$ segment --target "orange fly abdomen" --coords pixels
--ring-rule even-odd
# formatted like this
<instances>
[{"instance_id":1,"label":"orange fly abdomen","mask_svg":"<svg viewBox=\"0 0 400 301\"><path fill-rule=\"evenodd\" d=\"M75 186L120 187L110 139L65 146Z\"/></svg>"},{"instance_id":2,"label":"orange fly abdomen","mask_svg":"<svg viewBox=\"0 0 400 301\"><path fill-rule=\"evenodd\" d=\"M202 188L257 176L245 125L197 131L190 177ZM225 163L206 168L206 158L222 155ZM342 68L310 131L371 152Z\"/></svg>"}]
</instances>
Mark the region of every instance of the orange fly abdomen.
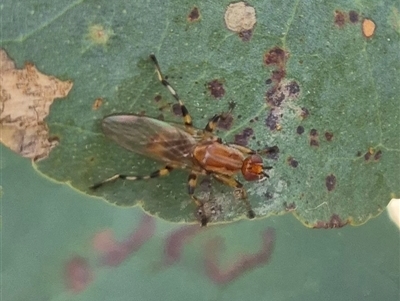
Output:
<instances>
[{"instance_id":1,"label":"orange fly abdomen","mask_svg":"<svg viewBox=\"0 0 400 301\"><path fill-rule=\"evenodd\" d=\"M236 149L220 143L214 142L209 144L197 146L194 151L194 157L200 166L207 171L210 171L230 176L240 171L242 167L244 159L244 155Z\"/></svg>"}]
</instances>

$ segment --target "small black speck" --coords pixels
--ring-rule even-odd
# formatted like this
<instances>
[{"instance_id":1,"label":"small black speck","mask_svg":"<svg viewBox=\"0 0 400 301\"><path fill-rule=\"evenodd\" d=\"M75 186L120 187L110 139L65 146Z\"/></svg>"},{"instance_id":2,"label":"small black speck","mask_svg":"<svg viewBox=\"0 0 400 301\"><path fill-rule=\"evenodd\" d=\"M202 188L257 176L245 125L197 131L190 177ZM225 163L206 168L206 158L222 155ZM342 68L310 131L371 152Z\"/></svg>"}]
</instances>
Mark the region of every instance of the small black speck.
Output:
<instances>
[{"instance_id":1,"label":"small black speck","mask_svg":"<svg viewBox=\"0 0 400 301\"><path fill-rule=\"evenodd\" d=\"M349 18L351 23L357 23L359 19L359 16L357 12L352 10L350 11L349 12Z\"/></svg>"},{"instance_id":2,"label":"small black speck","mask_svg":"<svg viewBox=\"0 0 400 301\"><path fill-rule=\"evenodd\" d=\"M293 157L289 157L288 160L289 165L294 168L298 167L298 163L299 164L297 160L296 161Z\"/></svg>"},{"instance_id":3,"label":"small black speck","mask_svg":"<svg viewBox=\"0 0 400 301\"><path fill-rule=\"evenodd\" d=\"M304 133L304 127L302 126L298 126L296 130L297 134L301 135L302 134Z\"/></svg>"}]
</instances>

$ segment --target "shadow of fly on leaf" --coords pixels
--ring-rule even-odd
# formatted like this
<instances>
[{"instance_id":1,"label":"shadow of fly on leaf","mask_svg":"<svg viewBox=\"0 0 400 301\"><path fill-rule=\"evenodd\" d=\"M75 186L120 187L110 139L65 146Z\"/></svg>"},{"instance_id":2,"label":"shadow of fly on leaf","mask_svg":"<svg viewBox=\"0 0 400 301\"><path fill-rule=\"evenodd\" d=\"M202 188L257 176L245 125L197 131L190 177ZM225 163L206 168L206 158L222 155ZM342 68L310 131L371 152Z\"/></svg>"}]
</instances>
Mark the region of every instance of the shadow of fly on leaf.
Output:
<instances>
[{"instance_id":1,"label":"shadow of fly on leaf","mask_svg":"<svg viewBox=\"0 0 400 301\"><path fill-rule=\"evenodd\" d=\"M213 133L219 121L229 116L235 105L231 103L228 112L214 115L208 122L204 129L198 129L193 126L191 117L186 107L175 90L164 77L162 73L155 55L149 55L154 64L159 81L166 87L178 103L182 113L184 124L181 126L164 122L154 118L130 114L119 114L107 116L102 120L102 129L106 137L111 139L121 146L128 150L164 163L164 167L147 175L131 175L117 174L91 186L90 189L97 189L105 184L119 179L132 181L141 180L146 180L170 174L175 169L186 169L190 171L187 183L188 193L197 208L196 215L202 226L206 226L211 216L216 210L207 206L206 202L199 199L194 194L199 176L209 175L226 185L235 189L234 193L237 198L243 200L246 206L248 219L254 218L255 214L248 200L245 188L234 176L240 172L246 181L253 181L262 180L269 177L266 171L273 167L264 166L261 156L255 151L241 145L223 142L220 138ZM268 148L262 152L268 152Z\"/></svg>"}]
</instances>

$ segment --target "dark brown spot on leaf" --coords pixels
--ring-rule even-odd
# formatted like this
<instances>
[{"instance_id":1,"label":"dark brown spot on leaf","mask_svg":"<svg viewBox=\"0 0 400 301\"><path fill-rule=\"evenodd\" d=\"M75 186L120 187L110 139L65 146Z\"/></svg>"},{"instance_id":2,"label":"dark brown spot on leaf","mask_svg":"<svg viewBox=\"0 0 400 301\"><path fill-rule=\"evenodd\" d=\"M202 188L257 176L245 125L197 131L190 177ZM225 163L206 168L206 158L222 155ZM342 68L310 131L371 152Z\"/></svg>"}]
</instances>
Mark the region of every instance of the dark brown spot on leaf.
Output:
<instances>
[{"instance_id":1,"label":"dark brown spot on leaf","mask_svg":"<svg viewBox=\"0 0 400 301\"><path fill-rule=\"evenodd\" d=\"M329 132L325 132L325 136L326 140L330 142L331 140L332 142L333 137L333 133Z\"/></svg>"},{"instance_id":2,"label":"dark brown spot on leaf","mask_svg":"<svg viewBox=\"0 0 400 301\"><path fill-rule=\"evenodd\" d=\"M189 22L194 22L199 20L200 16L199 9L197 7L193 7L189 14L187 18Z\"/></svg>"},{"instance_id":3,"label":"dark brown spot on leaf","mask_svg":"<svg viewBox=\"0 0 400 301\"><path fill-rule=\"evenodd\" d=\"M330 222L330 227L333 228L339 228L345 226L348 222L347 220L343 222L337 214L333 214L331 217Z\"/></svg>"},{"instance_id":4,"label":"dark brown spot on leaf","mask_svg":"<svg viewBox=\"0 0 400 301\"><path fill-rule=\"evenodd\" d=\"M250 137L252 135L253 135L254 132L252 128L245 128L243 131L243 133L245 136Z\"/></svg>"},{"instance_id":5,"label":"dark brown spot on leaf","mask_svg":"<svg viewBox=\"0 0 400 301\"><path fill-rule=\"evenodd\" d=\"M279 47L275 47L272 49L264 55L264 63L267 65L276 65L279 67L283 67L285 64L286 60L289 54Z\"/></svg>"},{"instance_id":6,"label":"dark brown spot on leaf","mask_svg":"<svg viewBox=\"0 0 400 301\"><path fill-rule=\"evenodd\" d=\"M274 110L271 110L269 114L266 119L266 126L271 130L276 130L277 128L279 118L277 114L276 116L274 113Z\"/></svg>"},{"instance_id":7,"label":"dark brown spot on leaf","mask_svg":"<svg viewBox=\"0 0 400 301\"><path fill-rule=\"evenodd\" d=\"M300 115L302 119L306 119L310 114L308 109L304 107L301 108L301 113Z\"/></svg>"},{"instance_id":8,"label":"dark brown spot on leaf","mask_svg":"<svg viewBox=\"0 0 400 301\"><path fill-rule=\"evenodd\" d=\"M218 123L217 127L221 129L228 130L230 129L233 123L233 116L230 114L224 118L221 118L218 122Z\"/></svg>"},{"instance_id":9,"label":"dark brown spot on leaf","mask_svg":"<svg viewBox=\"0 0 400 301\"><path fill-rule=\"evenodd\" d=\"M158 102L162 99L162 96L159 94L157 94L154 98L155 101Z\"/></svg>"},{"instance_id":10,"label":"dark brown spot on leaf","mask_svg":"<svg viewBox=\"0 0 400 301\"><path fill-rule=\"evenodd\" d=\"M371 147L367 152L366 154L365 152L364 158L366 161L370 160L371 157L374 153L374 151Z\"/></svg>"},{"instance_id":11,"label":"dark brown spot on leaf","mask_svg":"<svg viewBox=\"0 0 400 301\"><path fill-rule=\"evenodd\" d=\"M285 95L284 93L280 91L280 87L277 88L279 89L271 89L268 91L267 92L267 103L272 107L279 107L285 99Z\"/></svg>"},{"instance_id":12,"label":"dark brown spot on leaf","mask_svg":"<svg viewBox=\"0 0 400 301\"><path fill-rule=\"evenodd\" d=\"M361 151L358 151L356 155L358 157L362 156L362 155Z\"/></svg>"},{"instance_id":13,"label":"dark brown spot on leaf","mask_svg":"<svg viewBox=\"0 0 400 301\"><path fill-rule=\"evenodd\" d=\"M340 228L348 224L349 221L348 220L344 221L343 222L337 214L333 214L328 222L324 221L318 221L316 225L314 225L314 228L320 228L318 229L325 228L323 229L334 228Z\"/></svg>"},{"instance_id":14,"label":"dark brown spot on leaf","mask_svg":"<svg viewBox=\"0 0 400 301\"><path fill-rule=\"evenodd\" d=\"M331 191L335 189L336 183L336 178L333 174L326 176L326 186L328 191Z\"/></svg>"},{"instance_id":15,"label":"dark brown spot on leaf","mask_svg":"<svg viewBox=\"0 0 400 301\"><path fill-rule=\"evenodd\" d=\"M177 103L176 103L172 105L172 112L177 116L182 116L182 111L180 105Z\"/></svg>"},{"instance_id":16,"label":"dark brown spot on leaf","mask_svg":"<svg viewBox=\"0 0 400 301\"><path fill-rule=\"evenodd\" d=\"M349 12L349 19L351 23L357 23L359 20L359 16L357 12L352 10L350 11Z\"/></svg>"},{"instance_id":17,"label":"dark brown spot on leaf","mask_svg":"<svg viewBox=\"0 0 400 301\"><path fill-rule=\"evenodd\" d=\"M297 98L300 92L300 88L299 84L295 81L291 81L286 85L286 89L287 89L289 93L289 97L293 98Z\"/></svg>"},{"instance_id":18,"label":"dark brown spot on leaf","mask_svg":"<svg viewBox=\"0 0 400 301\"><path fill-rule=\"evenodd\" d=\"M268 85L272 83L272 79L270 78L265 81L266 85Z\"/></svg>"},{"instance_id":19,"label":"dark brown spot on leaf","mask_svg":"<svg viewBox=\"0 0 400 301\"><path fill-rule=\"evenodd\" d=\"M290 166L294 168L298 167L298 161L296 160L292 157L288 157L287 161Z\"/></svg>"},{"instance_id":20,"label":"dark brown spot on leaf","mask_svg":"<svg viewBox=\"0 0 400 301\"><path fill-rule=\"evenodd\" d=\"M316 129L311 129L310 132L310 136L314 137L318 137L318 133Z\"/></svg>"},{"instance_id":21,"label":"dark brown spot on leaf","mask_svg":"<svg viewBox=\"0 0 400 301\"><path fill-rule=\"evenodd\" d=\"M310 146L317 147L319 146L318 135L318 133L316 129L311 129L310 132Z\"/></svg>"},{"instance_id":22,"label":"dark brown spot on leaf","mask_svg":"<svg viewBox=\"0 0 400 301\"><path fill-rule=\"evenodd\" d=\"M283 69L279 69L277 70L273 70L272 73L272 77L271 75L272 81L278 82L279 83L286 75L286 71Z\"/></svg>"},{"instance_id":23,"label":"dark brown spot on leaf","mask_svg":"<svg viewBox=\"0 0 400 301\"><path fill-rule=\"evenodd\" d=\"M296 208L296 204L293 202L288 204L287 202L283 202L283 205L286 211L294 211Z\"/></svg>"},{"instance_id":24,"label":"dark brown spot on leaf","mask_svg":"<svg viewBox=\"0 0 400 301\"><path fill-rule=\"evenodd\" d=\"M272 130L281 130L282 128L280 121L283 115L279 109L286 100L297 97L300 91L299 85L294 81L285 83L284 79L286 75L285 67L286 61L290 54L279 47L275 47L264 55L264 62L267 66L272 65L276 66L276 69L272 71L271 78L266 81L266 84L274 83L274 85L267 90L265 99L271 109L266 119L266 126Z\"/></svg>"},{"instance_id":25,"label":"dark brown spot on leaf","mask_svg":"<svg viewBox=\"0 0 400 301\"><path fill-rule=\"evenodd\" d=\"M164 116L165 115L161 114L159 115L158 115L157 119L159 120L164 121Z\"/></svg>"},{"instance_id":26,"label":"dark brown spot on leaf","mask_svg":"<svg viewBox=\"0 0 400 301\"><path fill-rule=\"evenodd\" d=\"M250 138L254 133L253 129L251 128L245 128L242 133L238 134L235 135L235 143L240 145L245 146L247 145L248 141Z\"/></svg>"},{"instance_id":27,"label":"dark brown spot on leaf","mask_svg":"<svg viewBox=\"0 0 400 301\"><path fill-rule=\"evenodd\" d=\"M220 80L215 79L207 84L207 88L209 89L211 95L216 98L218 99L224 96L225 92L222 82L218 81Z\"/></svg>"},{"instance_id":28,"label":"dark brown spot on leaf","mask_svg":"<svg viewBox=\"0 0 400 301\"><path fill-rule=\"evenodd\" d=\"M374 156L374 160L379 160L382 156L382 151L380 150L376 152Z\"/></svg>"},{"instance_id":29,"label":"dark brown spot on leaf","mask_svg":"<svg viewBox=\"0 0 400 301\"><path fill-rule=\"evenodd\" d=\"M302 134L304 133L304 127L302 126L298 126L296 130L297 134L301 135Z\"/></svg>"},{"instance_id":30,"label":"dark brown spot on leaf","mask_svg":"<svg viewBox=\"0 0 400 301\"><path fill-rule=\"evenodd\" d=\"M252 36L253 31L250 29L251 30L246 30L239 33L239 37L240 37L242 41L246 42L250 40Z\"/></svg>"},{"instance_id":31,"label":"dark brown spot on leaf","mask_svg":"<svg viewBox=\"0 0 400 301\"><path fill-rule=\"evenodd\" d=\"M336 10L334 14L334 23L339 27L343 27L345 25L346 19L346 14L344 12L337 10Z\"/></svg>"}]
</instances>

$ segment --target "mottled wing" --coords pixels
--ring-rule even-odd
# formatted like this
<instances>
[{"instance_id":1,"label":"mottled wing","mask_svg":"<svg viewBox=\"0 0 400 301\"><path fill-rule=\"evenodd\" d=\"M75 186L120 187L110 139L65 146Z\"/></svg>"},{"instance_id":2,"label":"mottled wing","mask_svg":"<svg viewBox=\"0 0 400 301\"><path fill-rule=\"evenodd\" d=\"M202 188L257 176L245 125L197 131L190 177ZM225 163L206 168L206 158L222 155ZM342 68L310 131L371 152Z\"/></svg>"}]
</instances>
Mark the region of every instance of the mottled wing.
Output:
<instances>
[{"instance_id":1,"label":"mottled wing","mask_svg":"<svg viewBox=\"0 0 400 301\"><path fill-rule=\"evenodd\" d=\"M103 119L102 124L103 131L106 136L114 141L121 146L133 152L164 162L190 166L192 163L192 156L196 141L194 137L182 129L162 121L144 116L130 115L111 115Z\"/></svg>"}]
</instances>

